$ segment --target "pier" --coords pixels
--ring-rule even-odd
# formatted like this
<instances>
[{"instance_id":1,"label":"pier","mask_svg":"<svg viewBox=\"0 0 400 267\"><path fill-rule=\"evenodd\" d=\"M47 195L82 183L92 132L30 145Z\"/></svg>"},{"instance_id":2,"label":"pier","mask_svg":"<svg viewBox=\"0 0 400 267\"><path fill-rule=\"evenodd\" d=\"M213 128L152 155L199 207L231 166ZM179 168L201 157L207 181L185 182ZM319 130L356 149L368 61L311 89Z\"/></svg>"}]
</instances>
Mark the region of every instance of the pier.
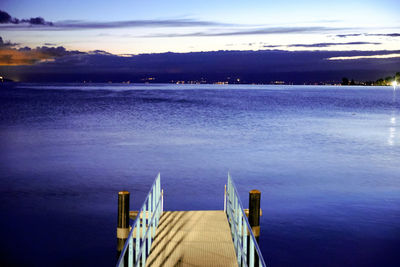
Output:
<instances>
[{"instance_id":1,"label":"pier","mask_svg":"<svg viewBox=\"0 0 400 267\"><path fill-rule=\"evenodd\" d=\"M257 243L260 230L259 224L260 208L260 192L256 190L250 191L250 210L244 210L235 186L229 174L224 196L224 210L190 211L163 211L163 200L164 194L161 188L161 178L158 174L140 210L128 212L129 208L119 207L126 202L127 192L120 193L119 198L117 238L118 242L117 250L119 256L117 266L202 266L266 266ZM135 221L129 228L121 228L121 221L125 220L128 215ZM254 222L250 225L247 216ZM125 245L121 246L122 239Z\"/></svg>"}]
</instances>

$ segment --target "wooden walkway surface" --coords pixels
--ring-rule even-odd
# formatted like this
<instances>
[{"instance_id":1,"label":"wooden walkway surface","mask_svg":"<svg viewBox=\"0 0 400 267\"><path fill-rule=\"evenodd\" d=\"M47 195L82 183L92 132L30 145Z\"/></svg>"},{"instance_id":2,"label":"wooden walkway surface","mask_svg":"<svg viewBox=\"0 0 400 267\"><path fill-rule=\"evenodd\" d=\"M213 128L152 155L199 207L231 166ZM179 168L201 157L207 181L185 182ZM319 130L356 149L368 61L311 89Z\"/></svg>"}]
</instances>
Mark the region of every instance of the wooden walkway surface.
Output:
<instances>
[{"instance_id":1,"label":"wooden walkway surface","mask_svg":"<svg viewBox=\"0 0 400 267\"><path fill-rule=\"evenodd\" d=\"M226 214L222 211L170 211L164 212L160 220L160 224L157 229L155 238L152 245L150 254L145 266L238 266L230 229L227 219Z\"/></svg>"}]
</instances>

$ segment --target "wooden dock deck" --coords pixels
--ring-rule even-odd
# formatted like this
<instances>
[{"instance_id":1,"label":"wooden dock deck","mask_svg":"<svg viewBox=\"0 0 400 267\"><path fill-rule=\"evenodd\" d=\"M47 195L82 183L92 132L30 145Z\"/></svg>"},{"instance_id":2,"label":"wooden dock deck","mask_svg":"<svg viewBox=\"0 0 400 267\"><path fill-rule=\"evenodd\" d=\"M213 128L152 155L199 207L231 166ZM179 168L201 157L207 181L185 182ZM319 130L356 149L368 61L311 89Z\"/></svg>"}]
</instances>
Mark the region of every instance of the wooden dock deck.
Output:
<instances>
[{"instance_id":1,"label":"wooden dock deck","mask_svg":"<svg viewBox=\"0 0 400 267\"><path fill-rule=\"evenodd\" d=\"M236 255L232 238L231 232L225 212L221 210L216 211L165 211L161 217L159 226L157 229L155 238L152 244L150 254L146 262L146 266L238 266Z\"/></svg>"}]
</instances>

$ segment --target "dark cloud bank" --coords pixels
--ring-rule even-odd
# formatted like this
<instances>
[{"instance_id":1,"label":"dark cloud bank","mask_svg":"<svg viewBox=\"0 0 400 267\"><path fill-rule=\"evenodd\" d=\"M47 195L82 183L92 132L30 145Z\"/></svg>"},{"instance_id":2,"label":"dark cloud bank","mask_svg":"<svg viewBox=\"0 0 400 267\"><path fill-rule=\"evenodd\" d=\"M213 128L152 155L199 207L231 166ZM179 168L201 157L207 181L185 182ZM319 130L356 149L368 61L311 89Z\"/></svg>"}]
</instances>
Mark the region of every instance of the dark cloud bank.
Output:
<instances>
[{"instance_id":1,"label":"dark cloud bank","mask_svg":"<svg viewBox=\"0 0 400 267\"><path fill-rule=\"evenodd\" d=\"M345 38L350 37L367 36L390 37L400 37L400 33L377 33L379 34L371 33L356 33L354 34L342 34L336 35L336 37Z\"/></svg>"},{"instance_id":2,"label":"dark cloud bank","mask_svg":"<svg viewBox=\"0 0 400 267\"><path fill-rule=\"evenodd\" d=\"M264 48L283 48L294 47L313 48L322 48L336 46L340 46L359 45L379 45L383 43L377 42L363 42L357 41L359 42L346 42L326 43L328 42L322 43L304 44L300 44L280 45L263 45ZM253 44L254 43L250 43L247 45L252 46Z\"/></svg>"},{"instance_id":3,"label":"dark cloud bank","mask_svg":"<svg viewBox=\"0 0 400 267\"><path fill-rule=\"evenodd\" d=\"M287 45L287 47L296 47L313 48L319 48L335 46L348 45L378 45L382 43L376 42L343 42L341 43L323 43L305 44L295 44Z\"/></svg>"},{"instance_id":4,"label":"dark cloud bank","mask_svg":"<svg viewBox=\"0 0 400 267\"><path fill-rule=\"evenodd\" d=\"M6 12L1 10L0 11L0 24L21 24L40 25L53 26L53 23L51 22L46 21L41 17L35 17L27 19L22 19L14 18Z\"/></svg>"},{"instance_id":5,"label":"dark cloud bank","mask_svg":"<svg viewBox=\"0 0 400 267\"><path fill-rule=\"evenodd\" d=\"M33 50L47 55L51 54L51 61L43 61L37 60L35 64L19 66L0 66L0 70L3 75L19 81L30 82L75 82L90 81L95 82L120 81L142 82L145 77L155 77L154 82L168 82L180 80L207 80L208 82L225 81L227 77L240 78L242 82L255 83L269 83L280 79L287 82L300 83L331 81L340 81L343 76L361 80L373 80L390 75L399 70L400 58L377 59L339 60L326 60L331 57L381 55L395 53L400 53L400 51L301 51L293 52L281 50L241 51L226 51L179 53L144 54L127 57L118 56L101 51L96 51L89 53L84 53L77 51L67 51L61 47L56 48L42 47Z\"/></svg>"}]
</instances>

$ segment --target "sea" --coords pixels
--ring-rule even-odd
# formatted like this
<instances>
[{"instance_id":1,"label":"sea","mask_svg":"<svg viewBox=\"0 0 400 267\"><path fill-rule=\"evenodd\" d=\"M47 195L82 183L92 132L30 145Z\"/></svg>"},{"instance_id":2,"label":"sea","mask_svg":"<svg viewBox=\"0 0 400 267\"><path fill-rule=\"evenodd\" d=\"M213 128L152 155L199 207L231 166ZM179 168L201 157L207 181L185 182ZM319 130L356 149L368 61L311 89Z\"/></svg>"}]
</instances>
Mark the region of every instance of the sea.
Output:
<instances>
[{"instance_id":1,"label":"sea","mask_svg":"<svg viewBox=\"0 0 400 267\"><path fill-rule=\"evenodd\" d=\"M131 194L131 210L139 209L157 173L161 173L165 210L223 210L224 184L229 171L237 187L243 204L247 208L250 189L261 190L261 232L259 245L268 266L400 266L400 90L392 87L330 86L123 84L51 84L3 83L0 87L0 266L116 266L117 191L128 190Z\"/></svg>"}]
</instances>

